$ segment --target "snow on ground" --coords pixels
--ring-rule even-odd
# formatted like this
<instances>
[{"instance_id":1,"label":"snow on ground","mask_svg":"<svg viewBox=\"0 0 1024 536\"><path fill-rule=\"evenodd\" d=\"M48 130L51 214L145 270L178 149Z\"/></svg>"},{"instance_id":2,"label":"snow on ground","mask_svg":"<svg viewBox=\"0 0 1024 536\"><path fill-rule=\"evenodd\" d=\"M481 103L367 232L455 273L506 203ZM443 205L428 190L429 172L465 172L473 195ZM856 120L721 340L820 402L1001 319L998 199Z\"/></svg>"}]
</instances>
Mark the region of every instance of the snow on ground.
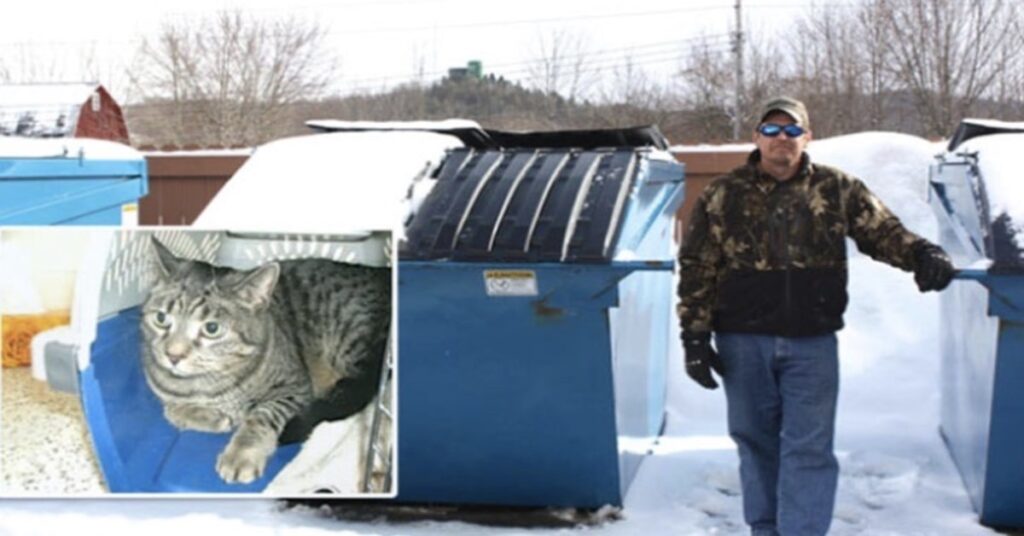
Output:
<instances>
[{"instance_id":1,"label":"snow on ground","mask_svg":"<svg viewBox=\"0 0 1024 536\"><path fill-rule=\"evenodd\" d=\"M842 469L832 534L876 536L905 535L977 535L993 533L980 525L938 433L938 402L937 295L918 293L910 275L875 262L851 250L851 302L846 318L848 327L840 334L842 377L836 444ZM687 380L681 366L681 352L674 347L669 364L668 424L665 437L642 466L625 502L624 519L593 528L594 534L746 535L742 517L735 449L725 433L725 408L722 390L706 391ZM287 529L288 535L510 534L569 533L573 529L533 529L487 528L460 523L421 522L406 524L336 522L303 510L283 512L269 501L95 500L70 502L26 501L0 503L0 533L62 533L69 528L90 532L160 534L243 532L249 536L278 534ZM880 133L868 133L815 142L810 150L816 160L838 166L862 178L915 231L934 240L936 227L924 198L927 165L940 146L913 137Z\"/></svg>"}]
</instances>

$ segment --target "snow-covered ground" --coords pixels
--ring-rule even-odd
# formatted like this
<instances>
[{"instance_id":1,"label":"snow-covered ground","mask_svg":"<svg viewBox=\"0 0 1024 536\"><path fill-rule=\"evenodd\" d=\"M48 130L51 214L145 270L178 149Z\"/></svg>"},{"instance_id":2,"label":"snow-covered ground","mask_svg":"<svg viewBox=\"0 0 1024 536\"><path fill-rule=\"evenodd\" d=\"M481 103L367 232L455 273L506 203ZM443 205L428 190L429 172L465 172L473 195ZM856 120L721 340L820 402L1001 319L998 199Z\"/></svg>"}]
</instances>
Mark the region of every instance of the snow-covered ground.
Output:
<instances>
[{"instance_id":1,"label":"snow-covered ground","mask_svg":"<svg viewBox=\"0 0 1024 536\"><path fill-rule=\"evenodd\" d=\"M837 443L842 469L833 535L969 535L994 533L978 524L959 477L938 434L939 378L937 294L918 294L910 275L877 263L851 250L851 303L846 316L847 326L840 335L842 374ZM625 501L624 518L592 529L593 533L612 535L744 534L735 449L725 433L724 393L701 389L684 377L678 348L669 358L668 431L653 454L644 463ZM532 534L572 530L488 528L462 523L421 522L409 524L341 523L304 510L283 511L271 501L92 500L84 501L0 501L0 534L63 534L67 531L146 534L237 533L249 536L277 534L301 535L498 534ZM942 146L904 135L866 133L816 142L810 148L815 161L834 164L862 178L915 231L934 240L937 228L924 198L928 164Z\"/></svg>"}]
</instances>

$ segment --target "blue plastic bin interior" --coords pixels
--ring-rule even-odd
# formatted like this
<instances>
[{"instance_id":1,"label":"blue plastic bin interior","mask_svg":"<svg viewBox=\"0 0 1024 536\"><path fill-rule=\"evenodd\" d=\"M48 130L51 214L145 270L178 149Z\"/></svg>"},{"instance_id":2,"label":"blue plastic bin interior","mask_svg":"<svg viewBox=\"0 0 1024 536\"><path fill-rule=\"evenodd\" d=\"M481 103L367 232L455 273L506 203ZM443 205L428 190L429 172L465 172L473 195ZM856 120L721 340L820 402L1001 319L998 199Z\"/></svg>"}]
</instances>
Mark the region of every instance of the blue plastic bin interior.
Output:
<instances>
[{"instance_id":1,"label":"blue plastic bin interior","mask_svg":"<svg viewBox=\"0 0 1024 536\"><path fill-rule=\"evenodd\" d=\"M951 255L956 266L968 266L981 258L993 260L990 270L966 270L940 295L942 371L941 432L982 522L994 526L1024 526L1024 457L1020 455L1024 442L1024 277L1016 254L998 239L1006 222L993 221L988 209L983 180L972 155L946 155L931 170L931 203L939 221L940 243Z\"/></svg>"},{"instance_id":2,"label":"blue plastic bin interior","mask_svg":"<svg viewBox=\"0 0 1024 536\"><path fill-rule=\"evenodd\" d=\"M298 452L300 444L280 446L269 461L264 476L249 484L226 484L215 471L217 456L227 444L231 433L216 434L177 430L163 417L161 404L149 388L141 371L138 350L140 346L139 311L137 306L102 320L98 326L90 366L80 374L81 395L90 433L108 488L112 492L220 492L241 493L261 491Z\"/></svg>"},{"instance_id":3,"label":"blue plastic bin interior","mask_svg":"<svg viewBox=\"0 0 1024 536\"><path fill-rule=\"evenodd\" d=\"M47 225L66 224L89 225L117 225L121 223L122 205L136 202L147 193L147 170L145 160L141 157L137 160L92 160L84 156L57 156L42 158L16 158L0 157L0 225Z\"/></svg>"},{"instance_id":4,"label":"blue plastic bin interior","mask_svg":"<svg viewBox=\"0 0 1024 536\"><path fill-rule=\"evenodd\" d=\"M664 421L665 367L671 322L672 266L671 240L675 211L682 197L683 166L673 161L652 159L646 149L577 150L559 149L456 150L443 163L436 185L409 226L399 265L399 502L590 507L620 504L648 448L660 433ZM485 288L487 273L511 273L534 279L538 292L532 296L490 296Z\"/></svg>"}]
</instances>

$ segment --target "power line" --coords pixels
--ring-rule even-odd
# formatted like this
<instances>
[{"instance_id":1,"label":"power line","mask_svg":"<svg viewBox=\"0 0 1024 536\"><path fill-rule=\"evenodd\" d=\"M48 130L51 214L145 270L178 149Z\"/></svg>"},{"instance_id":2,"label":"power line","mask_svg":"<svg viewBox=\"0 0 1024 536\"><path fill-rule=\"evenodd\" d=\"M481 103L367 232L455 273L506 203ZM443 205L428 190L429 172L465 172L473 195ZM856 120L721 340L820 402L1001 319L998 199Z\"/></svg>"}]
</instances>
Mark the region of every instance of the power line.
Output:
<instances>
[{"instance_id":1,"label":"power line","mask_svg":"<svg viewBox=\"0 0 1024 536\"><path fill-rule=\"evenodd\" d=\"M709 45L715 45L722 44L722 40L729 38L728 34L716 34L709 36L704 36L621 47L601 49L590 52L586 51L558 57L559 61L570 63L577 60L585 59L598 60L606 54L628 54L632 51L637 51L637 55L649 54L642 50L652 48L658 49L668 47L675 48L695 41L706 40ZM442 76L448 74L448 68L422 73L406 73L349 79L359 83L384 82L394 80L412 80L419 78ZM534 58L534 59L485 65L489 71L539 64L544 58Z\"/></svg>"},{"instance_id":2,"label":"power line","mask_svg":"<svg viewBox=\"0 0 1024 536\"><path fill-rule=\"evenodd\" d=\"M649 54L637 59L631 57L609 58L604 61L586 65L575 71L569 70L581 74L590 74L604 72L611 70L632 67L641 67L682 61L692 56L692 51L683 52L669 51L663 51L656 54ZM489 69L490 73L504 77L518 79L520 75L529 75L531 69L527 66L514 69L502 70ZM352 92L382 90L382 85L364 84L360 85L358 79L354 85L341 81L345 89ZM707 49L710 52L725 53L729 51L728 44L724 43ZM418 77L396 77L392 79L404 82L416 82ZM440 73L441 77L447 73Z\"/></svg>"}]
</instances>

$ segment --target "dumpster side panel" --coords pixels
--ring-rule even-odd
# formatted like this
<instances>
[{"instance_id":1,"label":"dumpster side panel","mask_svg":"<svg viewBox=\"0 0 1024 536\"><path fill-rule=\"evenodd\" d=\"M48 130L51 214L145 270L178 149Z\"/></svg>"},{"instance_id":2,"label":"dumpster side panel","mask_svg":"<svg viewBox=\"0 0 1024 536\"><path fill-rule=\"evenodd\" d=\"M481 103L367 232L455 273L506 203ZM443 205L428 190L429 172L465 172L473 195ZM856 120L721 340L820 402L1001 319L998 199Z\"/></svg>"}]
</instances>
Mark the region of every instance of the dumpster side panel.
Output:
<instances>
[{"instance_id":1,"label":"dumpster side panel","mask_svg":"<svg viewBox=\"0 0 1024 536\"><path fill-rule=\"evenodd\" d=\"M671 309L664 304L672 295L672 273L637 272L620 282L620 306L609 311L612 335L616 412L618 427L621 477L624 495L635 476L643 459L660 435L665 419L666 375L668 348L671 330Z\"/></svg>"},{"instance_id":2,"label":"dumpster side panel","mask_svg":"<svg viewBox=\"0 0 1024 536\"><path fill-rule=\"evenodd\" d=\"M941 325L947 327L941 331L942 365L942 383L941 424L942 432L976 510L980 511L983 503L987 452L989 441L988 435L992 416L993 385L996 363L996 342L998 334L998 319L988 316L989 292L975 281L955 281L941 294Z\"/></svg>"},{"instance_id":3,"label":"dumpster side panel","mask_svg":"<svg viewBox=\"0 0 1024 536\"><path fill-rule=\"evenodd\" d=\"M674 297L672 272L635 272L619 284L620 306L609 311L613 336L616 412L619 434L620 468L624 494L637 473L640 464L661 432L665 417L667 355L674 321L671 306ZM645 179L638 182L623 224L617 257L673 262L672 239L675 212L683 192L683 167L675 163L644 160L639 175Z\"/></svg>"},{"instance_id":4,"label":"dumpster side panel","mask_svg":"<svg viewBox=\"0 0 1024 536\"><path fill-rule=\"evenodd\" d=\"M1024 324L1002 319L1000 323L996 361L995 381L991 415L991 429L989 441L987 474L985 480L985 495L981 516L982 522L994 526L1024 526L1024 457L1021 453L1024 442L1024 397L1021 390L1021 383L1024 378Z\"/></svg>"},{"instance_id":5,"label":"dumpster side panel","mask_svg":"<svg viewBox=\"0 0 1024 536\"><path fill-rule=\"evenodd\" d=\"M410 502L595 507L621 504L611 374L611 356L606 309L615 296L614 280L598 270L536 269L538 296L487 296L483 274L486 264L457 267L409 262L399 264L399 407L398 502Z\"/></svg>"}]
</instances>

